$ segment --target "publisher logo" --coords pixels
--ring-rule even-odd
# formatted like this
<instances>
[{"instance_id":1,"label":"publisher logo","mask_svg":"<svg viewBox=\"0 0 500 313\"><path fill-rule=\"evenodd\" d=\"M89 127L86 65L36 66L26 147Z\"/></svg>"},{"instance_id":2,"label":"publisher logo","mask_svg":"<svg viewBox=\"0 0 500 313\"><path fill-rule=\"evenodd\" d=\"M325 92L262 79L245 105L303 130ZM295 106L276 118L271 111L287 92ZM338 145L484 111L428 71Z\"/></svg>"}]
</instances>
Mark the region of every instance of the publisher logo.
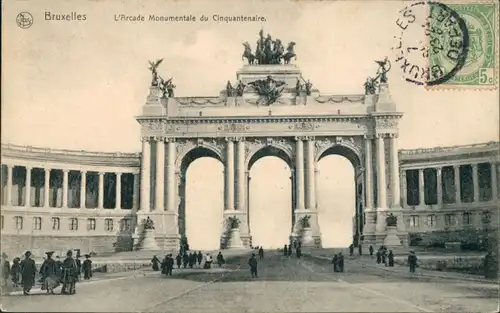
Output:
<instances>
[{"instance_id":1,"label":"publisher logo","mask_svg":"<svg viewBox=\"0 0 500 313\"><path fill-rule=\"evenodd\" d=\"M25 29L30 28L33 24L33 17L30 13L26 12L22 12L18 14L16 18L16 22L19 27Z\"/></svg>"}]
</instances>

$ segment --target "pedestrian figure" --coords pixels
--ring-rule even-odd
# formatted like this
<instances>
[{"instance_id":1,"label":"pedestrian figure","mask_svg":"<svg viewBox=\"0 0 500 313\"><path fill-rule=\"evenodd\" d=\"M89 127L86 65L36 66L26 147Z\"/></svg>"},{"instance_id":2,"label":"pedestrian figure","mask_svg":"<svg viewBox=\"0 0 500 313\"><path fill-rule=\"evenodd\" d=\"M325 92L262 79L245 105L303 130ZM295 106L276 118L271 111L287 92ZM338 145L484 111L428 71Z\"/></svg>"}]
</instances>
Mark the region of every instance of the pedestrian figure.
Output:
<instances>
[{"instance_id":1,"label":"pedestrian figure","mask_svg":"<svg viewBox=\"0 0 500 313\"><path fill-rule=\"evenodd\" d=\"M302 255L301 249L300 245L298 246L297 246L296 250L296 254L297 258L298 258L300 259Z\"/></svg>"},{"instance_id":2,"label":"pedestrian figure","mask_svg":"<svg viewBox=\"0 0 500 313\"><path fill-rule=\"evenodd\" d=\"M498 277L498 260L495 259L491 251L488 251L488 252L484 259L484 265L483 263L484 270L484 274L485 278L490 279L494 279Z\"/></svg>"},{"instance_id":3,"label":"pedestrian figure","mask_svg":"<svg viewBox=\"0 0 500 313\"><path fill-rule=\"evenodd\" d=\"M62 265L62 261L61 261L59 256L56 256L55 262L56 264L57 272L58 270L57 275L59 277L61 277Z\"/></svg>"},{"instance_id":4,"label":"pedestrian figure","mask_svg":"<svg viewBox=\"0 0 500 313\"><path fill-rule=\"evenodd\" d=\"M196 261L196 256L191 252L190 252L188 260L189 268L193 268L194 265Z\"/></svg>"},{"instance_id":5,"label":"pedestrian figure","mask_svg":"<svg viewBox=\"0 0 500 313\"><path fill-rule=\"evenodd\" d=\"M23 293L24 295L28 295L35 283L35 277L37 270L35 262L30 258L32 253L28 250L25 254L25 259L21 262L20 266L20 270L23 289Z\"/></svg>"},{"instance_id":6,"label":"pedestrian figure","mask_svg":"<svg viewBox=\"0 0 500 313\"><path fill-rule=\"evenodd\" d=\"M388 261L388 265L389 267L393 267L394 265L394 255L392 250L389 250L388 257L387 255Z\"/></svg>"},{"instance_id":7,"label":"pedestrian figure","mask_svg":"<svg viewBox=\"0 0 500 313\"><path fill-rule=\"evenodd\" d=\"M210 254L207 253L205 259L204 269L209 269L211 268L212 258L210 255Z\"/></svg>"},{"instance_id":8,"label":"pedestrian figure","mask_svg":"<svg viewBox=\"0 0 500 313\"><path fill-rule=\"evenodd\" d=\"M168 254L165 261L165 274L168 276L172 276L172 272L174 264L174 260L172 256L172 254Z\"/></svg>"},{"instance_id":9,"label":"pedestrian figure","mask_svg":"<svg viewBox=\"0 0 500 313\"><path fill-rule=\"evenodd\" d=\"M53 259L52 260L53 251L46 253L47 257L43 263L40 269L40 273L42 277L42 290L46 290L48 294L54 294L53 290L59 286L60 277L57 276L57 265Z\"/></svg>"},{"instance_id":10,"label":"pedestrian figure","mask_svg":"<svg viewBox=\"0 0 500 313\"><path fill-rule=\"evenodd\" d=\"M258 276L258 272L257 268L258 262L256 258L255 257L255 253L252 253L252 255L249 260L248 263L249 264L252 278L257 278Z\"/></svg>"},{"instance_id":11,"label":"pedestrian figure","mask_svg":"<svg viewBox=\"0 0 500 313\"><path fill-rule=\"evenodd\" d=\"M385 249L382 249L381 253L382 263L387 266L386 257L387 257L387 253Z\"/></svg>"},{"instance_id":12,"label":"pedestrian figure","mask_svg":"<svg viewBox=\"0 0 500 313\"><path fill-rule=\"evenodd\" d=\"M76 293L76 283L77 279L78 271L77 265L75 259L73 259L71 250L68 250L66 259L62 262L62 276L61 280L62 284L61 294L71 295Z\"/></svg>"},{"instance_id":13,"label":"pedestrian figure","mask_svg":"<svg viewBox=\"0 0 500 313\"><path fill-rule=\"evenodd\" d=\"M153 271L159 271L159 267L160 261L157 257L155 254L151 261Z\"/></svg>"},{"instance_id":14,"label":"pedestrian figure","mask_svg":"<svg viewBox=\"0 0 500 313\"><path fill-rule=\"evenodd\" d=\"M90 256L89 254L85 254L85 258L86 258L82 265L82 268L84 276L84 280L89 280L92 276L92 261L90 260Z\"/></svg>"},{"instance_id":15,"label":"pedestrian figure","mask_svg":"<svg viewBox=\"0 0 500 313\"><path fill-rule=\"evenodd\" d=\"M288 256L288 252L287 245L284 245L284 256Z\"/></svg>"},{"instance_id":16,"label":"pedestrian figure","mask_svg":"<svg viewBox=\"0 0 500 313\"><path fill-rule=\"evenodd\" d=\"M8 262L8 258L7 254L3 253L2 254L2 261L1 267L2 277L1 286L6 286L7 284L8 279L10 276L11 268L9 260Z\"/></svg>"},{"instance_id":17,"label":"pedestrian figure","mask_svg":"<svg viewBox=\"0 0 500 313\"><path fill-rule=\"evenodd\" d=\"M415 273L416 266L417 264L417 260L418 260L416 255L414 251L410 251L410 253L408 257L408 262L410 273Z\"/></svg>"},{"instance_id":18,"label":"pedestrian figure","mask_svg":"<svg viewBox=\"0 0 500 313\"><path fill-rule=\"evenodd\" d=\"M259 259L262 260L263 260L264 256L264 248L263 250L262 245L259 249Z\"/></svg>"},{"instance_id":19,"label":"pedestrian figure","mask_svg":"<svg viewBox=\"0 0 500 313\"><path fill-rule=\"evenodd\" d=\"M349 247L349 255L352 256L353 256L354 250L354 246L352 243Z\"/></svg>"},{"instance_id":20,"label":"pedestrian figure","mask_svg":"<svg viewBox=\"0 0 500 313\"><path fill-rule=\"evenodd\" d=\"M338 272L338 256L336 253L333 257L333 258L331 262L333 264L333 268L334 272Z\"/></svg>"},{"instance_id":21,"label":"pedestrian figure","mask_svg":"<svg viewBox=\"0 0 500 313\"><path fill-rule=\"evenodd\" d=\"M14 287L18 287L20 279L20 263L21 261L19 257L15 257L17 258L14 258L12 266L10 270L11 279Z\"/></svg>"},{"instance_id":22,"label":"pedestrian figure","mask_svg":"<svg viewBox=\"0 0 500 313\"><path fill-rule=\"evenodd\" d=\"M187 252L184 252L183 259L182 257L183 261L183 266L184 270L188 265L189 261L189 256Z\"/></svg>"},{"instance_id":23,"label":"pedestrian figure","mask_svg":"<svg viewBox=\"0 0 500 313\"><path fill-rule=\"evenodd\" d=\"M180 254L177 254L176 259L177 268L179 269L180 268L182 263L182 259Z\"/></svg>"},{"instance_id":24,"label":"pedestrian figure","mask_svg":"<svg viewBox=\"0 0 500 313\"><path fill-rule=\"evenodd\" d=\"M360 242L358 245L358 252L359 256L362 256L362 245Z\"/></svg>"},{"instance_id":25,"label":"pedestrian figure","mask_svg":"<svg viewBox=\"0 0 500 313\"><path fill-rule=\"evenodd\" d=\"M224 258L221 252L219 252L217 256L217 262L219 267L222 267L225 263L225 262Z\"/></svg>"},{"instance_id":26,"label":"pedestrian figure","mask_svg":"<svg viewBox=\"0 0 500 313\"><path fill-rule=\"evenodd\" d=\"M165 255L165 256L161 263L161 274L166 274L166 264L168 255Z\"/></svg>"},{"instance_id":27,"label":"pedestrian figure","mask_svg":"<svg viewBox=\"0 0 500 313\"><path fill-rule=\"evenodd\" d=\"M380 248L376 253L376 260L377 264L380 264L382 260L382 254Z\"/></svg>"},{"instance_id":28,"label":"pedestrian figure","mask_svg":"<svg viewBox=\"0 0 500 313\"><path fill-rule=\"evenodd\" d=\"M370 257L373 256L373 250L374 250L372 245L370 245L369 248L369 253Z\"/></svg>"},{"instance_id":29,"label":"pedestrian figure","mask_svg":"<svg viewBox=\"0 0 500 313\"><path fill-rule=\"evenodd\" d=\"M338 259L338 268L339 272L344 272L344 257L342 253L343 252L339 252Z\"/></svg>"},{"instance_id":30,"label":"pedestrian figure","mask_svg":"<svg viewBox=\"0 0 500 313\"><path fill-rule=\"evenodd\" d=\"M198 268L199 267L201 267L201 263L203 259L203 256L200 250L197 255Z\"/></svg>"}]
</instances>

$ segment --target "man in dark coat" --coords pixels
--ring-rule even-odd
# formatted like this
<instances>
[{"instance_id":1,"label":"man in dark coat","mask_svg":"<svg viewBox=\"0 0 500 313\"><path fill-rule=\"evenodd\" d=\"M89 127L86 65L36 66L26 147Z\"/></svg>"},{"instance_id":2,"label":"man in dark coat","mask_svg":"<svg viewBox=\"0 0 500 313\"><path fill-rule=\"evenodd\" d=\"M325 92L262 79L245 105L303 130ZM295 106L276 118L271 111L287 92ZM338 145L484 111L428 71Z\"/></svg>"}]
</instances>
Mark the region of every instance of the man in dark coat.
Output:
<instances>
[{"instance_id":1,"label":"man in dark coat","mask_svg":"<svg viewBox=\"0 0 500 313\"><path fill-rule=\"evenodd\" d=\"M485 257L484 260L484 274L485 278L490 279L494 279L498 277L498 261L493 255L491 251L489 251Z\"/></svg>"},{"instance_id":2,"label":"man in dark coat","mask_svg":"<svg viewBox=\"0 0 500 313\"><path fill-rule=\"evenodd\" d=\"M80 280L81 278L81 270L82 264L80 258L79 260L80 255L78 254L81 252L77 251L77 254L75 258L75 262L77 266L77 280Z\"/></svg>"},{"instance_id":3,"label":"man in dark coat","mask_svg":"<svg viewBox=\"0 0 500 313\"><path fill-rule=\"evenodd\" d=\"M21 262L20 266L21 278L23 287L23 291L24 295L28 295L30 291L35 283L35 278L37 270L35 262L30 258L32 253L28 250L25 254L25 259Z\"/></svg>"},{"instance_id":4,"label":"man in dark coat","mask_svg":"<svg viewBox=\"0 0 500 313\"><path fill-rule=\"evenodd\" d=\"M85 280L89 280L92 276L92 261L90 260L90 256L89 254L85 254L85 258L86 258L82 265L82 268Z\"/></svg>"},{"instance_id":5,"label":"man in dark coat","mask_svg":"<svg viewBox=\"0 0 500 313\"><path fill-rule=\"evenodd\" d=\"M258 276L258 271L257 267L258 263L256 257L255 258L255 253L252 253L252 255L249 260L248 263L249 264L252 277L253 278L257 278Z\"/></svg>"},{"instance_id":6,"label":"man in dark coat","mask_svg":"<svg viewBox=\"0 0 500 313\"><path fill-rule=\"evenodd\" d=\"M172 272L174 265L174 260L172 256L172 254L168 254L165 260L165 274L168 276L172 276Z\"/></svg>"},{"instance_id":7,"label":"man in dark coat","mask_svg":"<svg viewBox=\"0 0 500 313\"><path fill-rule=\"evenodd\" d=\"M184 252L183 259L183 268L186 268L188 266L189 260L189 256L187 252Z\"/></svg>"},{"instance_id":8,"label":"man in dark coat","mask_svg":"<svg viewBox=\"0 0 500 313\"><path fill-rule=\"evenodd\" d=\"M284 245L284 255L287 256L288 256L288 252L287 245Z\"/></svg>"},{"instance_id":9,"label":"man in dark coat","mask_svg":"<svg viewBox=\"0 0 500 313\"><path fill-rule=\"evenodd\" d=\"M261 261L264 257L264 248L263 250L262 245L259 249L259 258Z\"/></svg>"},{"instance_id":10,"label":"man in dark coat","mask_svg":"<svg viewBox=\"0 0 500 313\"><path fill-rule=\"evenodd\" d=\"M155 254L151 261L153 271L159 271L159 264L161 263L157 256Z\"/></svg>"},{"instance_id":11,"label":"man in dark coat","mask_svg":"<svg viewBox=\"0 0 500 313\"><path fill-rule=\"evenodd\" d=\"M392 250L389 250L388 257L387 255L388 261L388 265L389 267L393 267L394 265L394 255Z\"/></svg>"},{"instance_id":12,"label":"man in dark coat","mask_svg":"<svg viewBox=\"0 0 500 313\"><path fill-rule=\"evenodd\" d=\"M414 251L410 251L410 253L408 257L408 262L410 273L415 273L415 271L417 264L417 260L418 260L416 255Z\"/></svg>"},{"instance_id":13,"label":"man in dark coat","mask_svg":"<svg viewBox=\"0 0 500 313\"><path fill-rule=\"evenodd\" d=\"M344 257L342 253L343 252L339 252L338 259L338 268L340 272L344 272Z\"/></svg>"},{"instance_id":14,"label":"man in dark coat","mask_svg":"<svg viewBox=\"0 0 500 313\"><path fill-rule=\"evenodd\" d=\"M338 256L339 255L335 254L331 262L333 264L333 268L334 272L338 272Z\"/></svg>"},{"instance_id":15,"label":"man in dark coat","mask_svg":"<svg viewBox=\"0 0 500 313\"><path fill-rule=\"evenodd\" d=\"M221 267L225 264L225 260L221 252L219 252L216 258L217 258L217 262L219 266L220 267Z\"/></svg>"},{"instance_id":16,"label":"man in dark coat","mask_svg":"<svg viewBox=\"0 0 500 313\"><path fill-rule=\"evenodd\" d=\"M380 249L378 251L377 249L376 256L376 260L377 264L380 264L382 260L382 253Z\"/></svg>"},{"instance_id":17,"label":"man in dark coat","mask_svg":"<svg viewBox=\"0 0 500 313\"><path fill-rule=\"evenodd\" d=\"M189 268L193 268L193 267L196 262L196 256L191 252L190 251L188 258L188 262Z\"/></svg>"},{"instance_id":18,"label":"man in dark coat","mask_svg":"<svg viewBox=\"0 0 500 313\"><path fill-rule=\"evenodd\" d=\"M182 258L180 254L177 254L176 259L177 268L180 268L182 263Z\"/></svg>"},{"instance_id":19,"label":"man in dark coat","mask_svg":"<svg viewBox=\"0 0 500 313\"><path fill-rule=\"evenodd\" d=\"M72 256L72 250L68 250L66 259L62 262L62 276L61 281L63 285L61 290L61 294L71 295L76 293L76 284L78 272L78 268L75 260Z\"/></svg>"},{"instance_id":20,"label":"man in dark coat","mask_svg":"<svg viewBox=\"0 0 500 313\"><path fill-rule=\"evenodd\" d=\"M40 269L40 273L42 277L42 290L46 290L48 294L54 294L53 290L59 285L59 280L57 266L54 260L52 259L53 251L46 253L47 257L43 263Z\"/></svg>"},{"instance_id":21,"label":"man in dark coat","mask_svg":"<svg viewBox=\"0 0 500 313\"><path fill-rule=\"evenodd\" d=\"M370 245L369 248L369 255L372 256L373 254L373 252L374 250L372 245Z\"/></svg>"},{"instance_id":22,"label":"man in dark coat","mask_svg":"<svg viewBox=\"0 0 500 313\"><path fill-rule=\"evenodd\" d=\"M198 267L201 267L201 263L203 259L203 256L200 250L197 255L197 259Z\"/></svg>"},{"instance_id":23,"label":"man in dark coat","mask_svg":"<svg viewBox=\"0 0 500 313\"><path fill-rule=\"evenodd\" d=\"M352 243L349 247L349 255L352 256L353 256L354 250L354 246Z\"/></svg>"},{"instance_id":24,"label":"man in dark coat","mask_svg":"<svg viewBox=\"0 0 500 313\"><path fill-rule=\"evenodd\" d=\"M296 254L297 258L301 258L302 254L300 245L298 246L297 246L296 250Z\"/></svg>"},{"instance_id":25,"label":"man in dark coat","mask_svg":"<svg viewBox=\"0 0 500 313\"><path fill-rule=\"evenodd\" d=\"M10 275L10 269L11 271L10 263L8 260L8 256L4 253L2 253L2 286L6 286L7 284L8 279Z\"/></svg>"}]
</instances>

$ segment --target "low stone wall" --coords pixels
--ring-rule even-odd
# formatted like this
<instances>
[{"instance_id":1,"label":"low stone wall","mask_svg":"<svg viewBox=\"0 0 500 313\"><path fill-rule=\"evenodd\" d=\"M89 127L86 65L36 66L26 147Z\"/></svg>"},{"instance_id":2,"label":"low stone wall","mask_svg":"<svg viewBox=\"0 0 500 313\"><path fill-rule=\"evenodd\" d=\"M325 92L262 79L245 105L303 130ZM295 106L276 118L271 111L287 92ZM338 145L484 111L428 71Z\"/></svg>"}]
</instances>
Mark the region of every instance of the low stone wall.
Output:
<instances>
[{"instance_id":1,"label":"low stone wall","mask_svg":"<svg viewBox=\"0 0 500 313\"><path fill-rule=\"evenodd\" d=\"M55 251L55 255L65 256L66 252L71 249L80 249L82 254L93 252L99 254L120 251L127 251L131 249L132 245L132 240L131 236L41 236L19 235L6 235L2 234L1 239L1 251L6 253L11 260L15 257L24 255L24 251L30 250L35 258L40 258L44 256L46 251Z\"/></svg>"},{"instance_id":2,"label":"low stone wall","mask_svg":"<svg viewBox=\"0 0 500 313\"><path fill-rule=\"evenodd\" d=\"M149 261L143 261L140 260L136 261L131 261L105 262L93 261L92 266L93 272L100 273L111 273L126 272L141 269L147 267L151 265Z\"/></svg>"},{"instance_id":3,"label":"low stone wall","mask_svg":"<svg viewBox=\"0 0 500 313\"><path fill-rule=\"evenodd\" d=\"M453 257L449 257L437 258L419 258L418 265L421 268L430 270L443 271L465 272L476 273L483 273L484 256L459 256ZM395 261L396 264L408 266L407 258L396 258Z\"/></svg>"}]
</instances>

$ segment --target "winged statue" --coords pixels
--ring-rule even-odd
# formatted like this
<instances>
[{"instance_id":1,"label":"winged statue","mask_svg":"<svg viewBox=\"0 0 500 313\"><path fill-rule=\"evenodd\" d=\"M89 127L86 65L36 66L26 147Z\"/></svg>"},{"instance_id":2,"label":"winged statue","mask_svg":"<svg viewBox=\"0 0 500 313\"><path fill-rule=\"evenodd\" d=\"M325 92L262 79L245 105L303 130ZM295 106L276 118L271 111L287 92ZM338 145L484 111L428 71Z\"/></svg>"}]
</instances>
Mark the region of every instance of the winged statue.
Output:
<instances>
[{"instance_id":1,"label":"winged statue","mask_svg":"<svg viewBox=\"0 0 500 313\"><path fill-rule=\"evenodd\" d=\"M286 85L285 81L278 81L274 80L271 76L267 76L267 78L262 80L257 80L248 84L252 85L255 89L258 95L262 96L266 100L266 104L269 105L277 101Z\"/></svg>"},{"instance_id":2,"label":"winged statue","mask_svg":"<svg viewBox=\"0 0 500 313\"><path fill-rule=\"evenodd\" d=\"M381 61L375 61L379 66L378 70L377 71L377 75L379 75L380 79L380 83L387 83L387 74L391 68L391 64L387 56Z\"/></svg>"},{"instance_id":3,"label":"winged statue","mask_svg":"<svg viewBox=\"0 0 500 313\"><path fill-rule=\"evenodd\" d=\"M157 69L162 62L163 62L163 58L155 61L149 61L149 68L147 68L151 71L152 75L152 83L150 83L154 86L158 86L158 80Z\"/></svg>"}]
</instances>

